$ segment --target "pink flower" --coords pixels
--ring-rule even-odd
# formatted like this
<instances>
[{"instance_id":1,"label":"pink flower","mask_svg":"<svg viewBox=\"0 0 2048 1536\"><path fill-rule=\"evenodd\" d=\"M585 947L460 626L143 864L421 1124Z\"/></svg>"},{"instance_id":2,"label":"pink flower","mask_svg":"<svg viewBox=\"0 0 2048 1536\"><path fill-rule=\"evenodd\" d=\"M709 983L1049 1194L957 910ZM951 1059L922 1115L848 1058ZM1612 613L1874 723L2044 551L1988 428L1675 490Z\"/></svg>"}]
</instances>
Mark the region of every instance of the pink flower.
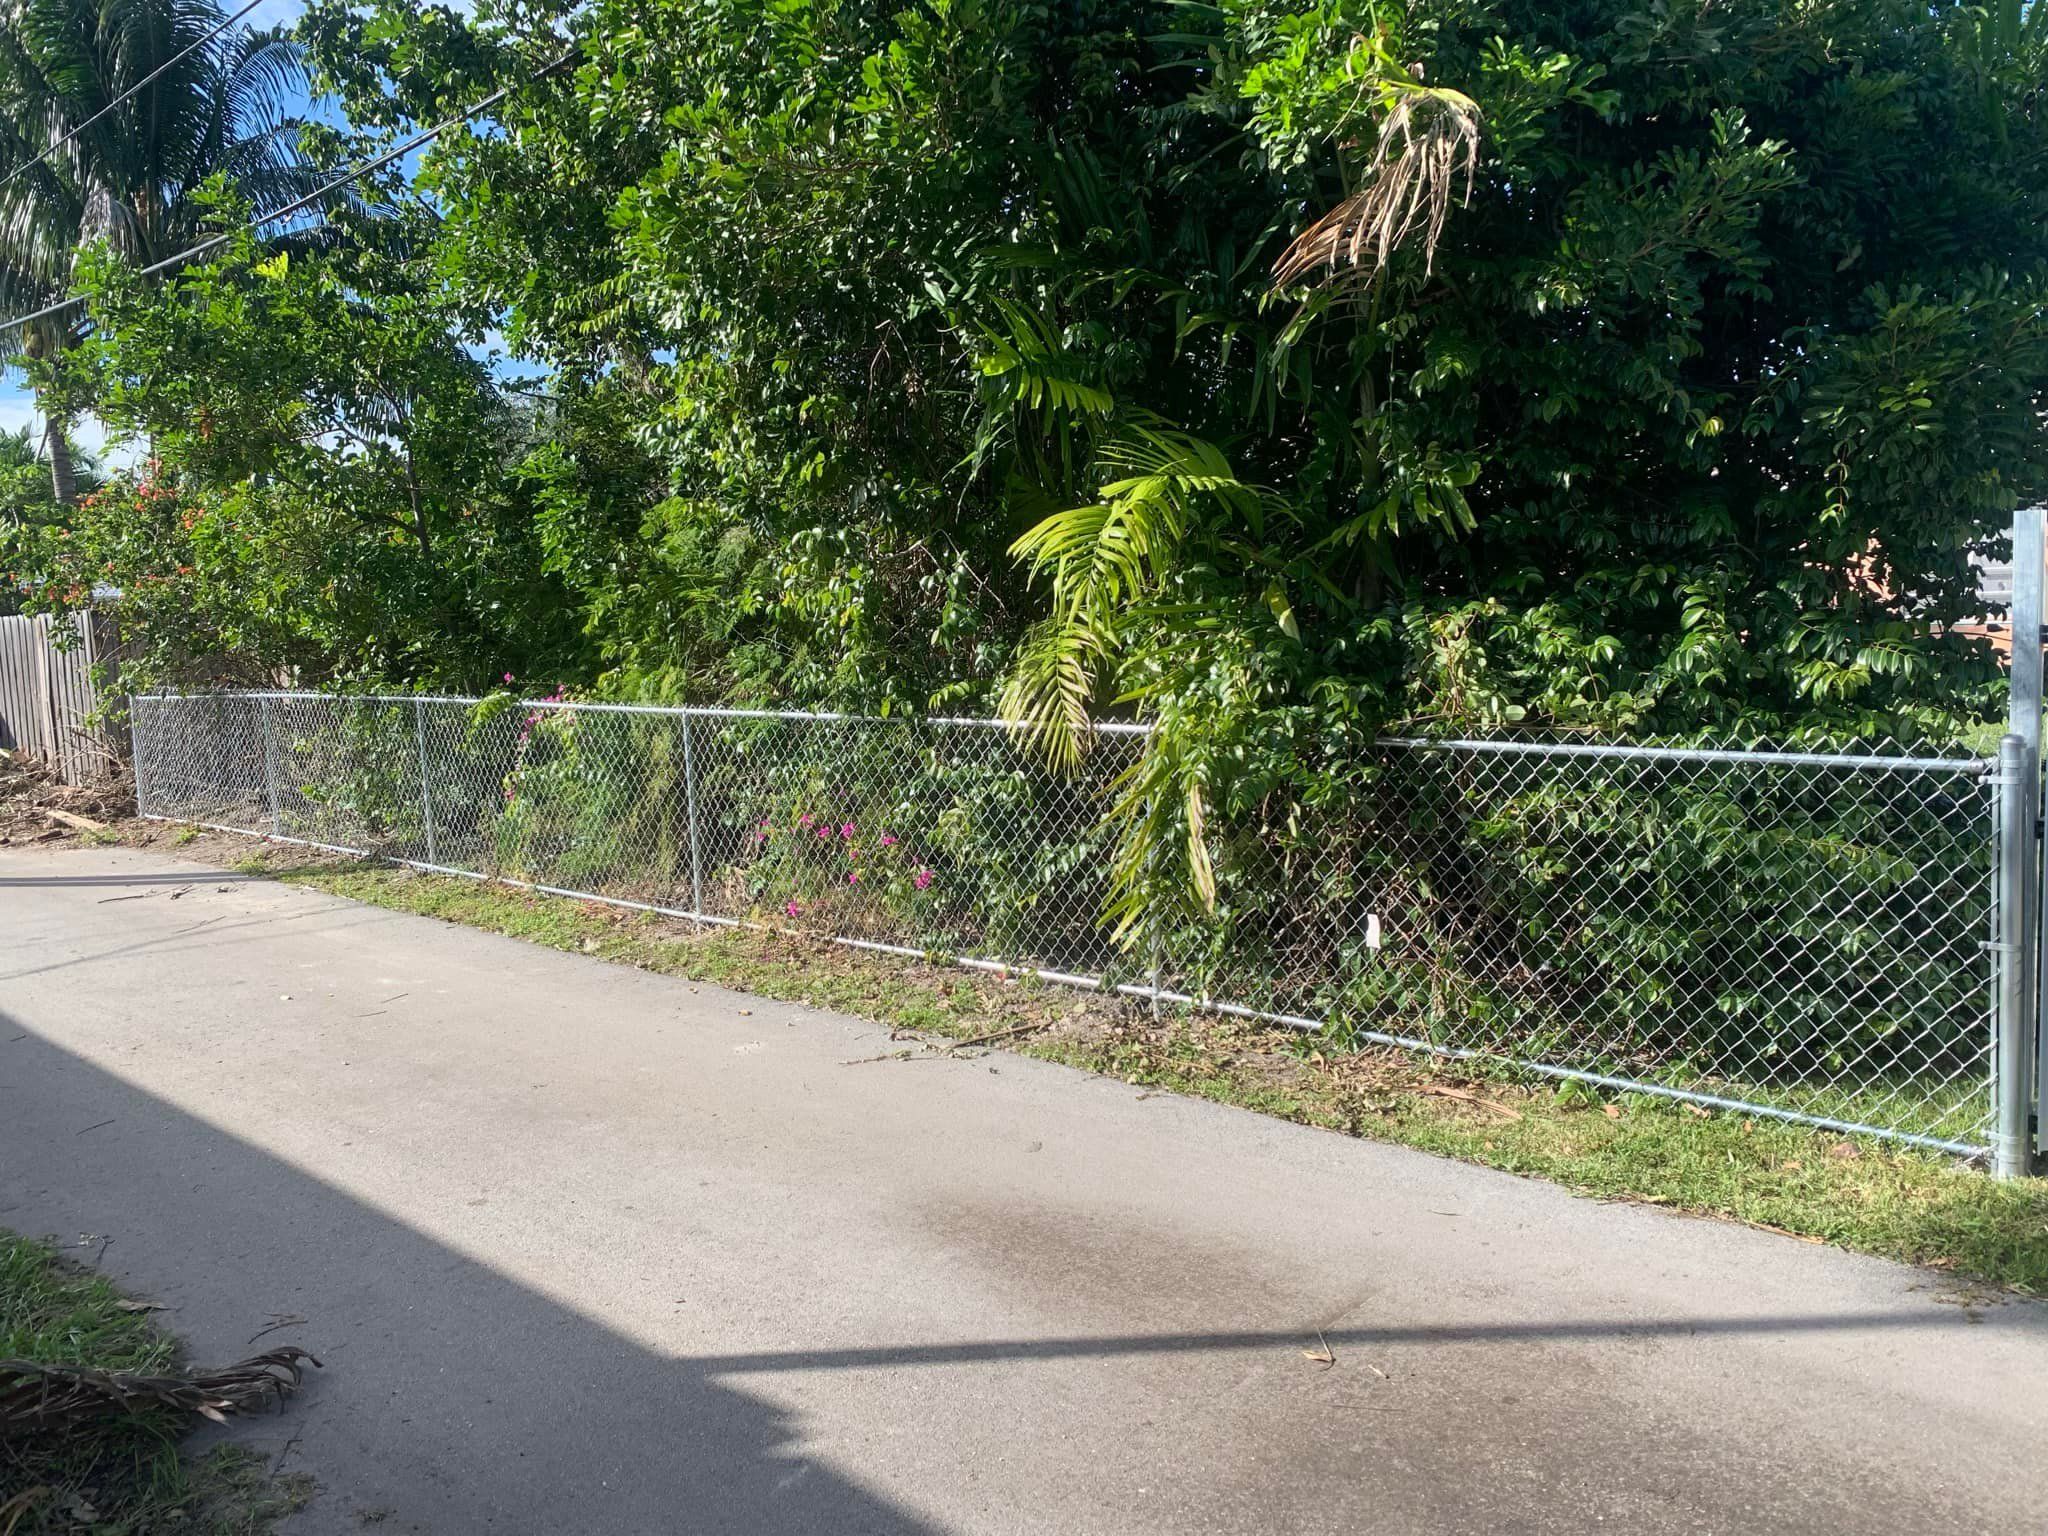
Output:
<instances>
[{"instance_id":1,"label":"pink flower","mask_svg":"<svg viewBox=\"0 0 2048 1536\"><path fill-rule=\"evenodd\" d=\"M819 841L829 841L832 837L832 831L830 827L821 825L817 830L816 836Z\"/></svg>"},{"instance_id":2,"label":"pink flower","mask_svg":"<svg viewBox=\"0 0 2048 1536\"><path fill-rule=\"evenodd\" d=\"M514 675L509 671L503 674L503 681L508 684L514 681Z\"/></svg>"},{"instance_id":3,"label":"pink flower","mask_svg":"<svg viewBox=\"0 0 2048 1536\"><path fill-rule=\"evenodd\" d=\"M920 869L915 874L913 883L916 889L920 891L925 890L932 882L934 878L933 872L928 869Z\"/></svg>"},{"instance_id":4,"label":"pink flower","mask_svg":"<svg viewBox=\"0 0 2048 1536\"><path fill-rule=\"evenodd\" d=\"M785 911L789 917L795 918L801 915L801 907L795 900L791 900L786 904Z\"/></svg>"},{"instance_id":5,"label":"pink flower","mask_svg":"<svg viewBox=\"0 0 2048 1536\"><path fill-rule=\"evenodd\" d=\"M848 871L846 878L848 884L858 884L860 877L859 870Z\"/></svg>"},{"instance_id":6,"label":"pink flower","mask_svg":"<svg viewBox=\"0 0 2048 1536\"><path fill-rule=\"evenodd\" d=\"M881 845L885 847L892 846L896 844L899 840L893 835L884 833L879 840Z\"/></svg>"},{"instance_id":7,"label":"pink flower","mask_svg":"<svg viewBox=\"0 0 2048 1536\"><path fill-rule=\"evenodd\" d=\"M849 821L841 826L840 835L843 840L851 840L855 835L855 825Z\"/></svg>"},{"instance_id":8,"label":"pink flower","mask_svg":"<svg viewBox=\"0 0 2048 1536\"><path fill-rule=\"evenodd\" d=\"M804 813L798 820L797 824L800 829L807 829L812 825L814 818L811 813Z\"/></svg>"}]
</instances>

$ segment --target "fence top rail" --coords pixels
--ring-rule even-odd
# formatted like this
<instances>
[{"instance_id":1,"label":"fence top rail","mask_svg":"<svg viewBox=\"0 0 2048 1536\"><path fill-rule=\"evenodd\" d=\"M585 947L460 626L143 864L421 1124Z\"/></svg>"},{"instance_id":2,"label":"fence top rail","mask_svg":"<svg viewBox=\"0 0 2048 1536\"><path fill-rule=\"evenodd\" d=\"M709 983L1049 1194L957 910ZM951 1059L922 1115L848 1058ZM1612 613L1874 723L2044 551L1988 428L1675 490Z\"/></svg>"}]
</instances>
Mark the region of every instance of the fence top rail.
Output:
<instances>
[{"instance_id":1,"label":"fence top rail","mask_svg":"<svg viewBox=\"0 0 2048 1536\"><path fill-rule=\"evenodd\" d=\"M1517 756L1626 759L1711 764L1745 764L1884 772L1954 774L1983 777L1996 771L1996 758L1924 758L1901 755L1828 753L1765 749L1730 749L1646 746L1625 744L1525 742L1483 738L1380 738L1380 745L1424 752L1458 752Z\"/></svg>"},{"instance_id":2,"label":"fence top rail","mask_svg":"<svg viewBox=\"0 0 2048 1536\"><path fill-rule=\"evenodd\" d=\"M665 705L553 699L515 699L504 707L515 709L652 715L656 716L888 724L914 724L1001 731L1020 729L1010 722L988 717L909 715L890 716L824 711L772 710L722 706ZM237 690L199 693L157 692L136 697L154 700L240 699L408 704L428 703L473 706L485 701L475 696L420 694L327 693L303 690ZM1096 722L1091 730L1104 736L1143 736L1149 734L1150 726L1131 722Z\"/></svg>"},{"instance_id":3,"label":"fence top rail","mask_svg":"<svg viewBox=\"0 0 2048 1536\"><path fill-rule=\"evenodd\" d=\"M1902 754L1864 754L1694 747L1664 747L1619 743L1536 742L1489 738L1382 737L1380 746L1410 751L1552 758L1619 759L1704 764L1745 764L1785 768L1986 776L1996 771L1996 758L1918 757ZM1009 721L979 716L887 716L853 713L518 698L506 707L516 709L732 719L923 725L1001 731L1017 729ZM428 694L341 694L302 690L247 690L209 693L158 692L137 697L154 700L243 699L473 706L483 701L475 696ZM1097 722L1091 729L1101 736L1146 736L1151 726L1142 723Z\"/></svg>"}]
</instances>

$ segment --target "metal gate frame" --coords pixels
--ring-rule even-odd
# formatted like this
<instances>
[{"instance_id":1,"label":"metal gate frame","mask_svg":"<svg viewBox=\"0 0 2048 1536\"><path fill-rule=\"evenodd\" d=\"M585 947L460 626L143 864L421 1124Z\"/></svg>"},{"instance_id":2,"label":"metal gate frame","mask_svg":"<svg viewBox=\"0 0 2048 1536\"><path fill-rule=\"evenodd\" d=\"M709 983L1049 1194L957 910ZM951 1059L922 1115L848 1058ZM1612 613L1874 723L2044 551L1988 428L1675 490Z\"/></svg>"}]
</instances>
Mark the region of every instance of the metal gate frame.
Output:
<instances>
[{"instance_id":1,"label":"metal gate frame","mask_svg":"<svg viewBox=\"0 0 2048 1536\"><path fill-rule=\"evenodd\" d=\"M2013 523L2008 732L2001 742L1998 783L2001 797L1995 930L1990 942L1998 958L2000 983L1996 993L1994 1073L1998 1089L1993 1172L2007 1179L2041 1171L2042 1105L2048 1102L2048 1037L2044 1037L2042 978L2048 975L2048 862L2043 859L2044 795L2043 770L2044 587L2048 587L2048 547L2044 547L2044 507L2016 509Z\"/></svg>"}]
</instances>

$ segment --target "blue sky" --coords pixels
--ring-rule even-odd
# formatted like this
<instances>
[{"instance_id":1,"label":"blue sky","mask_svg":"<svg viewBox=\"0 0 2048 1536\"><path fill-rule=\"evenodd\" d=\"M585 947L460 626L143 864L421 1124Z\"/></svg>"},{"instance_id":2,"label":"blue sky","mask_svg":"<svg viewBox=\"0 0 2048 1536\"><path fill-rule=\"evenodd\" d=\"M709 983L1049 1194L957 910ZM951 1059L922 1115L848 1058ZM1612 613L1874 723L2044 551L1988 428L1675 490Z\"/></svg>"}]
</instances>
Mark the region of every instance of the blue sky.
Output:
<instances>
[{"instance_id":1,"label":"blue sky","mask_svg":"<svg viewBox=\"0 0 2048 1536\"><path fill-rule=\"evenodd\" d=\"M39 431L42 424L32 396L17 373L0 380L0 429L12 431L30 423ZM303 0L265 0L246 20L248 26L290 26L303 11ZM97 454L105 452L105 434L97 421L87 419L76 424L74 435L77 444ZM108 452L108 462L116 464L132 461L140 451L133 445ZM500 367L510 377L532 376L540 370L515 364ZM470 7L462 0L454 0L453 8L466 11ZM231 11L240 7L233 0L224 0L224 9ZM302 110L313 105L308 100L300 105Z\"/></svg>"}]
</instances>

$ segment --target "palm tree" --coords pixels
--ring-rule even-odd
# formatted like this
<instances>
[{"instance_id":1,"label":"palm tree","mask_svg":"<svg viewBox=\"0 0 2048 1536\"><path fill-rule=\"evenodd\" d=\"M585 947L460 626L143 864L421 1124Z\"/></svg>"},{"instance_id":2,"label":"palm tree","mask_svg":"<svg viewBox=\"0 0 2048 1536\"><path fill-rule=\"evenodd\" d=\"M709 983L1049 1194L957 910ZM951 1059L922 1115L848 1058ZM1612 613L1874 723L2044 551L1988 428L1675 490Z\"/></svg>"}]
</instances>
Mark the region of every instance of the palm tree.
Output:
<instances>
[{"instance_id":1,"label":"palm tree","mask_svg":"<svg viewBox=\"0 0 2048 1536\"><path fill-rule=\"evenodd\" d=\"M208 208L195 194L216 175L261 215L314 190L316 173L299 157L300 118L286 109L306 89L298 47L279 31L232 27L211 38L226 16L215 0L0 0L0 316L33 312L65 296L79 250L101 239L141 266L173 256L199 236ZM57 501L69 505L77 493L66 409L45 400L45 448ZM19 349L30 358L49 357L77 343L89 320L75 309L24 326ZM113 110L97 115L120 95L168 63L163 74Z\"/></svg>"}]
</instances>

